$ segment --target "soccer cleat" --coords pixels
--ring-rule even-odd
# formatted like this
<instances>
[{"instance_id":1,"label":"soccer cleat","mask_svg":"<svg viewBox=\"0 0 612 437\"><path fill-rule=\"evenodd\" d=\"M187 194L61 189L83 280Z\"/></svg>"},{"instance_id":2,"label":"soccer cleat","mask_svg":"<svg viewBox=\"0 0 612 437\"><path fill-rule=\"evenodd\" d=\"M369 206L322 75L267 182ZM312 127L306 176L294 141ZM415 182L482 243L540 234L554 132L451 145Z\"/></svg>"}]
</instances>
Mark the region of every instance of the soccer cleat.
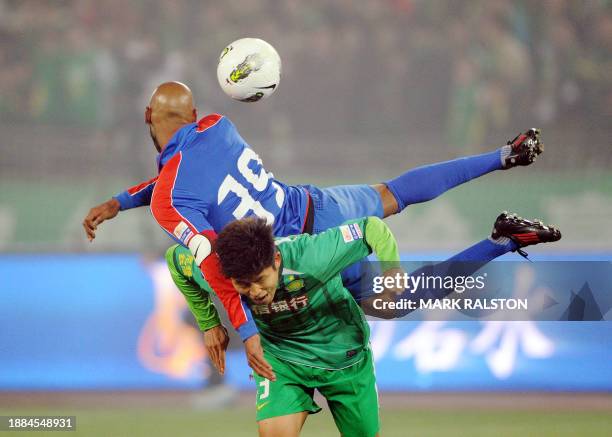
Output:
<instances>
[{"instance_id":1,"label":"soccer cleat","mask_svg":"<svg viewBox=\"0 0 612 437\"><path fill-rule=\"evenodd\" d=\"M542 153L544 148L540 140L540 130L533 128L525 132L520 134L512 140L508 141L507 145L502 148L502 160L503 168L507 169L518 166L525 166L529 165L535 161L538 155Z\"/></svg>"},{"instance_id":2,"label":"soccer cleat","mask_svg":"<svg viewBox=\"0 0 612 437\"><path fill-rule=\"evenodd\" d=\"M497 217L491 236L494 240L503 237L508 238L514 242L520 247L516 250L525 258L527 254L519 248L542 243L554 242L561 239L561 232L553 226L544 225L540 220L528 220L505 211Z\"/></svg>"}]
</instances>

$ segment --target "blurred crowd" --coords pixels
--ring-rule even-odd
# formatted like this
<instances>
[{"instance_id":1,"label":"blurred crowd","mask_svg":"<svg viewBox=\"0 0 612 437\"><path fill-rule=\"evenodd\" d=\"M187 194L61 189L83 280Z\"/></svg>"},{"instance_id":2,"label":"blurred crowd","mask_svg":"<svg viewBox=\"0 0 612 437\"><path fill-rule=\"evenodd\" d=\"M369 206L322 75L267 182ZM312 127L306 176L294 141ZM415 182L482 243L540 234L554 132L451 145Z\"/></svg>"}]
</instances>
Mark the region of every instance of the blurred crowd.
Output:
<instances>
[{"instance_id":1,"label":"blurred crowd","mask_svg":"<svg viewBox=\"0 0 612 437\"><path fill-rule=\"evenodd\" d=\"M219 91L216 80L216 60L223 47L238 37L260 36L276 46L283 61L283 77L275 106L260 104L261 118L252 128L264 135L280 130L289 135L330 134L379 134L400 135L417 130L442 132L450 145L466 148L481 143L488 133L519 124L609 123L612 110L612 4L609 0L309 0L254 0L234 2L187 0L164 1L158 0L62 0L0 0L0 116L3 123L39 123L90 127L104 140L110 129L130 144L130 128L140 115L153 86L163 80L183 80L191 86L203 111L224 112L232 102Z\"/></svg>"}]
</instances>

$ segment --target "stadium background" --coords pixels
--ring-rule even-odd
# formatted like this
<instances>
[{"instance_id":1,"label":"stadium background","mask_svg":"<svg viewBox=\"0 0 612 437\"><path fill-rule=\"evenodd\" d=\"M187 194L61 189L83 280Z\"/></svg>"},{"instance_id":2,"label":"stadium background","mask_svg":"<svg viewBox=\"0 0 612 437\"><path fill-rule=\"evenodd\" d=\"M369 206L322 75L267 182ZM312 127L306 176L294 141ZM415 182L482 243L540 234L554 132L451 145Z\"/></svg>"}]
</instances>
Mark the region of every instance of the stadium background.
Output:
<instances>
[{"instance_id":1,"label":"stadium background","mask_svg":"<svg viewBox=\"0 0 612 437\"><path fill-rule=\"evenodd\" d=\"M76 414L81 435L166 435L252 435L254 426L248 371L238 348L230 355L227 385L241 391L220 411L210 413L203 380L209 375L198 334L189 323L181 297L168 283L158 259L170 242L145 209L124 213L101 228L94 245L86 241L80 223L90 207L155 173L154 152L141 113L156 83L181 79L193 89L201 115L214 111L228 115L278 179L292 183L376 183L418 165L492 149L530 126L542 127L546 151L533 167L490 175L456 189L427 204L415 206L389 221L408 257L436 258L485 237L497 212L506 209L554 223L564 232L562 242L533 252L591 259L612 259L612 170L612 6L609 1L453 1L381 0L204 2L196 1L0 1L0 274L0 414L51 413ZM480 324L385 324L373 326L378 346L384 435L437 435L447 432L466 435L605 434L611 430L611 322L515 324L512 328ZM256 104L234 103L219 90L215 73L217 56L228 42L243 36L258 36L274 44L283 59L283 78L273 98ZM304 435L335 435L329 412L307 421Z\"/></svg>"}]
</instances>

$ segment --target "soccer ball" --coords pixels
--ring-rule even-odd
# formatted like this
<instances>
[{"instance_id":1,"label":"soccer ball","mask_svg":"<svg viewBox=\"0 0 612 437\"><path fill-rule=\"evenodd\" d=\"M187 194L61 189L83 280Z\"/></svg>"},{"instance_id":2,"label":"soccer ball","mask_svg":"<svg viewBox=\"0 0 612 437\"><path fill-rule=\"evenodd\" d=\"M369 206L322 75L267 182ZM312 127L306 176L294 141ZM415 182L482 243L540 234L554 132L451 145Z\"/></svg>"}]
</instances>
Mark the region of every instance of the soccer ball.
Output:
<instances>
[{"instance_id":1,"label":"soccer ball","mask_svg":"<svg viewBox=\"0 0 612 437\"><path fill-rule=\"evenodd\" d=\"M217 77L222 90L228 95L234 99L246 102L254 102L268 97L273 94L278 86L281 75L281 61L277 51L268 43L258 38L245 38L234 41L224 48L220 56L217 71Z\"/></svg>"}]
</instances>

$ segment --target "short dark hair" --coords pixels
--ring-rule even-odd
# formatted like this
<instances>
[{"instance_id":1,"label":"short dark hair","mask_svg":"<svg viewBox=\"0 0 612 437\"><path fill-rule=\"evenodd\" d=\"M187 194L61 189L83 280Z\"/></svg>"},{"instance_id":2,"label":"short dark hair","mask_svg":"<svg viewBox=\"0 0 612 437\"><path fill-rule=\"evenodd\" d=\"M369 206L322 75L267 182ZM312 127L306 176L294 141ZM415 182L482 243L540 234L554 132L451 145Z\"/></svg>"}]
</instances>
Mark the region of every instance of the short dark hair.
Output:
<instances>
[{"instance_id":1,"label":"short dark hair","mask_svg":"<svg viewBox=\"0 0 612 437\"><path fill-rule=\"evenodd\" d=\"M263 218L250 217L234 221L227 225L219 235L215 243L215 251L219 257L223 273L226 277L245 282L252 282L264 269L274 265L275 246L272 228Z\"/></svg>"}]
</instances>

